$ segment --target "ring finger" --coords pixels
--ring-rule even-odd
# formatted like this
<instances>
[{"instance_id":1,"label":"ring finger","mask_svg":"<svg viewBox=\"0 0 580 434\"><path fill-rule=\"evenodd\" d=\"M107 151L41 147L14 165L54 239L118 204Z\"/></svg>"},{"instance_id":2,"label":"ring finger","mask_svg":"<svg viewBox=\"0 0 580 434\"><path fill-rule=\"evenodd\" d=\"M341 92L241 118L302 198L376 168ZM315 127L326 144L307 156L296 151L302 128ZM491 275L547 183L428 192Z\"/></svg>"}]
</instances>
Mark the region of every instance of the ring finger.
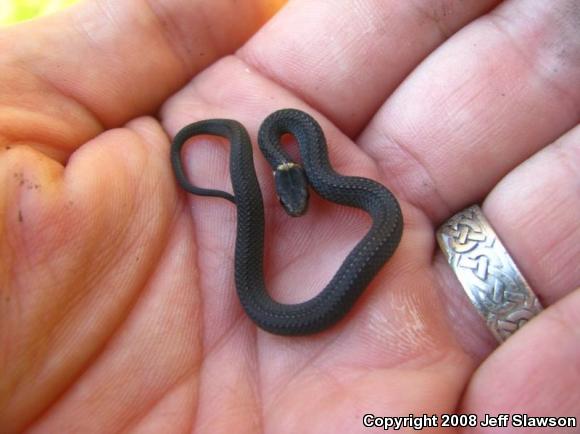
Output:
<instances>
[{"instance_id":1,"label":"ring finger","mask_svg":"<svg viewBox=\"0 0 580 434\"><path fill-rule=\"evenodd\" d=\"M577 221L580 214L580 125L529 159L504 178L485 200L483 208L491 223L546 309L513 335L484 361L474 374L465 392L459 409L461 413L478 414L482 421L485 414L519 414L561 417L559 424L571 417L577 419L580 412L580 390L577 386L580 382L580 348L578 344L580 301L580 228ZM455 333L468 351L482 354L490 351L494 344L481 345L481 336L486 335L485 324L477 315L449 270L440 256L436 262L439 275L443 277L446 299L455 301L447 305L451 317L455 318ZM499 428L479 427L474 430L479 433L504 432ZM515 426L516 419L511 416L508 426Z\"/></svg>"},{"instance_id":2,"label":"ring finger","mask_svg":"<svg viewBox=\"0 0 580 434\"><path fill-rule=\"evenodd\" d=\"M580 125L520 165L502 180L487 197L483 205L484 212L497 234L545 307L552 305L580 286L580 228L578 221L580 210ZM451 323L456 335L469 353L482 357L497 345L487 330L484 321L480 318L444 259L442 253L438 253L435 262L449 317L454 319Z\"/></svg>"}]
</instances>

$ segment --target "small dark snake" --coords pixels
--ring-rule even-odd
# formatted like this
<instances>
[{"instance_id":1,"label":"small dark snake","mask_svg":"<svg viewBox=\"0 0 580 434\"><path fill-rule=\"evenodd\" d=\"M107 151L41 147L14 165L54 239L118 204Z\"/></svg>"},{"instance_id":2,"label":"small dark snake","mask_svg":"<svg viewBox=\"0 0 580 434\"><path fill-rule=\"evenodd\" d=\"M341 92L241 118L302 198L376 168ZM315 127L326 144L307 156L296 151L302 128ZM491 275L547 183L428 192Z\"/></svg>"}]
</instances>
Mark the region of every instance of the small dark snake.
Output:
<instances>
[{"instance_id":1,"label":"small dark snake","mask_svg":"<svg viewBox=\"0 0 580 434\"><path fill-rule=\"evenodd\" d=\"M262 197L254 167L251 141L245 128L238 121L223 119L205 120L188 125L176 135L171 148L171 161L177 181L184 190L197 195L221 197L237 205L237 235L235 251L235 279L238 295L245 312L262 329L279 335L304 335L318 332L340 320L350 309L368 284L394 252L400 242L403 226L402 214L397 200L386 187L368 178L343 176L335 172L329 162L326 142L321 126L309 115L296 109L285 109L274 112L261 124L258 140L260 149L274 170L276 188L281 203L291 216L300 216L306 211L308 198L308 183L323 198L332 202L362 209L372 217L372 227L349 254L329 283L318 295L305 302L294 304L283 304L276 301L268 294L265 286L263 268L264 236L264 213ZM231 145L230 172L234 195L221 191L195 187L188 180L181 161L181 149L190 137L203 134L221 136L229 140ZM290 133L298 143L304 169L292 160L281 146L281 136Z\"/></svg>"}]
</instances>

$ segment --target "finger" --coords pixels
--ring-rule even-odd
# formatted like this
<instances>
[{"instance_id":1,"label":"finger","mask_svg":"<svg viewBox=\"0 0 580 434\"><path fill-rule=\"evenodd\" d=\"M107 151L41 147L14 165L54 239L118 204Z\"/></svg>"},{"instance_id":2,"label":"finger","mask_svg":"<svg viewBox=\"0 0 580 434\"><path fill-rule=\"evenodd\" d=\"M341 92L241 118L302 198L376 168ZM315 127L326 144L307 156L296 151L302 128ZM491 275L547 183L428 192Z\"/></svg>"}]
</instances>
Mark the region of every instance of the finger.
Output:
<instances>
[{"instance_id":1,"label":"finger","mask_svg":"<svg viewBox=\"0 0 580 434\"><path fill-rule=\"evenodd\" d=\"M504 178L485 200L484 212L510 254L544 306L548 306L560 300L580 285L580 269L577 264L580 259L580 228L577 223L580 209L580 125L535 155ZM469 352L482 355L488 352L495 346L485 326L468 300L450 268L441 257L437 262L437 269L444 282L442 286L450 315L455 318L456 333Z\"/></svg>"},{"instance_id":2,"label":"finger","mask_svg":"<svg viewBox=\"0 0 580 434\"><path fill-rule=\"evenodd\" d=\"M580 382L580 347L577 342L580 331L580 288L546 310L494 352L475 373L465 393L460 412L465 413L478 413L482 421L485 414L525 414L531 416L573 417L576 421L576 430L580 413L580 390L577 386ZM480 428L473 431L479 433L506 432L505 428ZM513 415L506 429L518 428ZM554 427L546 429L546 432L561 431ZM538 427L533 432L543 432Z\"/></svg>"},{"instance_id":3,"label":"finger","mask_svg":"<svg viewBox=\"0 0 580 434\"><path fill-rule=\"evenodd\" d=\"M315 1L303 0L290 3L239 51L240 56L253 67L293 92L325 115L349 135L356 135L384 100L417 64L448 37L467 23L497 4L500 0L484 0L475 2L422 0L410 2L371 0L335 0Z\"/></svg>"},{"instance_id":4,"label":"finger","mask_svg":"<svg viewBox=\"0 0 580 434\"><path fill-rule=\"evenodd\" d=\"M420 66L383 107L360 137L359 144L382 165L385 175L398 192L436 219L449 216L451 212L481 199L501 178L519 163L578 123L580 116L580 87L569 84L580 82L580 34L577 30L580 8L575 0L561 0L549 3L539 0L512 0L472 24L445 44Z\"/></svg>"},{"instance_id":5,"label":"finger","mask_svg":"<svg viewBox=\"0 0 580 434\"><path fill-rule=\"evenodd\" d=\"M161 2L135 0L119 2L114 0L95 0L81 3L63 13L1 30L0 50L2 54L0 96L0 144L10 142L25 142L39 145L42 150L64 158L70 151L96 134L103 128L118 126L141 114L154 111L159 104L197 72L218 58L236 49L280 4L282 0L254 0L238 3L227 0L205 1L172 0Z\"/></svg>"}]
</instances>

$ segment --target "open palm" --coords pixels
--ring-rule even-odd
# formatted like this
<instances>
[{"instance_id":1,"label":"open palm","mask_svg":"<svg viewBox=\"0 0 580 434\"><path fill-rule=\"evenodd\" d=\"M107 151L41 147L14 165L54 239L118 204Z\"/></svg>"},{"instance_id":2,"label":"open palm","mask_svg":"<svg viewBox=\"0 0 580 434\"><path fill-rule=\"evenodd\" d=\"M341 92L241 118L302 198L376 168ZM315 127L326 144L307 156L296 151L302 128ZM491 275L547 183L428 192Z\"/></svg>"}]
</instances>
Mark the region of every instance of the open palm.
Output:
<instances>
[{"instance_id":1,"label":"open palm","mask_svg":"<svg viewBox=\"0 0 580 434\"><path fill-rule=\"evenodd\" d=\"M109 433L122 432L277 433L365 432L362 415L522 412L558 416L580 416L580 320L580 228L580 127L580 9L574 0L447 1L297 0L289 3L247 42L277 6L274 0L163 2L101 0L83 3L60 15L0 32L0 216L0 433ZM400 199L406 226L400 247L344 320L325 332L307 337L278 337L259 330L244 314L235 295L233 272L236 209L230 202L189 196L177 189L168 159L169 139L184 125L204 118L234 118L247 126L254 140L259 123L271 112L289 106L314 114L327 134L331 163L343 174L371 177L387 185ZM456 211L483 200L485 212L548 309L493 353L494 343L435 246L434 229ZM370 224L363 213L314 199L306 216L291 220L277 204L269 167L258 153L254 154L267 212L266 281L274 297L287 303L308 299L323 287ZM193 183L230 191L227 142L206 137L193 140L183 155Z\"/></svg>"}]
</instances>

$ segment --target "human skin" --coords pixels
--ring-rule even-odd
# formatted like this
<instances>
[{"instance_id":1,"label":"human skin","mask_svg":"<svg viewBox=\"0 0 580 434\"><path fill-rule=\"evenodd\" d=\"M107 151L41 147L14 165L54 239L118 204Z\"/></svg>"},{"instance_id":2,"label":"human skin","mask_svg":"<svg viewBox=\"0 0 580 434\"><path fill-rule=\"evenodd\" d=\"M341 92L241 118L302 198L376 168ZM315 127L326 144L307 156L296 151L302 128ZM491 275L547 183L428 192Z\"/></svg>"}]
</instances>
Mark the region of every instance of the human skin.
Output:
<instances>
[{"instance_id":1,"label":"human skin","mask_svg":"<svg viewBox=\"0 0 580 434\"><path fill-rule=\"evenodd\" d=\"M61 14L0 30L0 433L231 433L363 433L363 414L520 413L548 416L580 416L580 126L580 6L576 0L443 1L293 0L264 26L260 27L281 3L272 1L102 0L82 3ZM233 272L236 209L224 200L187 196L175 183L168 159L170 138L185 124L207 118L233 118L245 124L254 140L260 122L273 110L295 107L315 115L327 134L331 161L340 173L374 178L389 187L400 200L405 220L403 239L397 251L343 321L324 332L308 337L279 337L260 331L244 314L235 295ZM498 348L436 247L434 230L455 212L478 202L547 309ZM323 287L370 223L363 213L312 198L308 215L291 220L277 204L269 167L258 152L254 155L266 205L266 279L273 297L286 303L308 299ZM230 191L227 142L200 137L182 153L193 183ZM488 433L494 429L475 428L458 431Z\"/></svg>"}]
</instances>

